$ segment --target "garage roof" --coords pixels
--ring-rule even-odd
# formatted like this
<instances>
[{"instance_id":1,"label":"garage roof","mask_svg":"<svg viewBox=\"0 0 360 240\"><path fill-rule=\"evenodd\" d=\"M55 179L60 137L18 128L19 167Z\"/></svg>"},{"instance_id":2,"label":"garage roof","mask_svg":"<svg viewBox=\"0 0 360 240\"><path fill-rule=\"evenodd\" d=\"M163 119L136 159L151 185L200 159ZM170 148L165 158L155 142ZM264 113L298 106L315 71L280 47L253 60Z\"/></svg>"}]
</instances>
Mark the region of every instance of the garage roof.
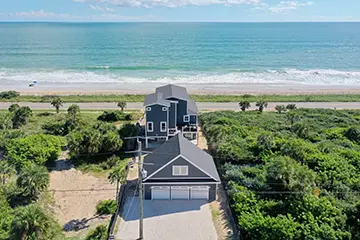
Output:
<instances>
[{"instance_id":1,"label":"garage roof","mask_svg":"<svg viewBox=\"0 0 360 240\"><path fill-rule=\"evenodd\" d=\"M153 175L161 170L166 166L173 160L179 156L183 157L193 165L203 172L216 181L220 181L220 179L213 159L211 155L200 149L180 134L178 134L172 138L144 158L145 168L147 172L147 178L143 179L145 181ZM191 176L188 177L191 178Z\"/></svg>"}]
</instances>

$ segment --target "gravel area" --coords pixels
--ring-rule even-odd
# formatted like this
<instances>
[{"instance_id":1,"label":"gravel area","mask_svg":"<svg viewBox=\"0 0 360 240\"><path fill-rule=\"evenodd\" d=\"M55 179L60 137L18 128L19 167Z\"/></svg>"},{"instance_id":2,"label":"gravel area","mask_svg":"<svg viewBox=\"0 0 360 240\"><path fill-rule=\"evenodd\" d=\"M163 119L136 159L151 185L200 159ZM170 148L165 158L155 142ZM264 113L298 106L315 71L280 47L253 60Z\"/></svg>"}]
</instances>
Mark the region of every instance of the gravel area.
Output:
<instances>
[{"instance_id":1,"label":"gravel area","mask_svg":"<svg viewBox=\"0 0 360 240\"><path fill-rule=\"evenodd\" d=\"M217 234L212 219L211 210L207 201L195 200L190 201L184 200L158 200L154 201L150 200L144 200L144 239L151 240L217 240ZM139 201L137 197L129 197L124 207L122 217L123 219L116 235L116 239L125 240L134 240L138 238L139 228L138 230L139 218Z\"/></svg>"}]
</instances>

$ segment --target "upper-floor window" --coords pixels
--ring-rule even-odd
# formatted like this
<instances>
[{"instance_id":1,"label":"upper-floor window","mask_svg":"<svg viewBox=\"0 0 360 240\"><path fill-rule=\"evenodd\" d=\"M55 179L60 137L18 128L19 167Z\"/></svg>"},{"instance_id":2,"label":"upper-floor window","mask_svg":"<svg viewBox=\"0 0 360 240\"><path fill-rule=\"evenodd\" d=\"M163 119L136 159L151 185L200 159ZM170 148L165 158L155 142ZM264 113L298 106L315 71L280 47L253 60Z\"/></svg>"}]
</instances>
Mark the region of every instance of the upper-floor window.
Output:
<instances>
[{"instance_id":1,"label":"upper-floor window","mask_svg":"<svg viewBox=\"0 0 360 240\"><path fill-rule=\"evenodd\" d=\"M154 131L153 126L153 122L147 122L147 132L153 132Z\"/></svg>"},{"instance_id":2,"label":"upper-floor window","mask_svg":"<svg viewBox=\"0 0 360 240\"><path fill-rule=\"evenodd\" d=\"M186 122L189 122L190 120L190 116L188 115L184 115L183 119L185 123Z\"/></svg>"},{"instance_id":3,"label":"upper-floor window","mask_svg":"<svg viewBox=\"0 0 360 240\"><path fill-rule=\"evenodd\" d=\"M167 111L167 107L163 107L162 110L163 111Z\"/></svg>"},{"instance_id":4,"label":"upper-floor window","mask_svg":"<svg viewBox=\"0 0 360 240\"><path fill-rule=\"evenodd\" d=\"M187 176L188 174L188 166L175 166L175 164L172 168L172 172L173 176Z\"/></svg>"},{"instance_id":5,"label":"upper-floor window","mask_svg":"<svg viewBox=\"0 0 360 240\"><path fill-rule=\"evenodd\" d=\"M162 132L166 132L166 127L167 123L165 122L160 122L160 131Z\"/></svg>"},{"instance_id":6,"label":"upper-floor window","mask_svg":"<svg viewBox=\"0 0 360 240\"><path fill-rule=\"evenodd\" d=\"M151 111L151 107L146 107L146 111Z\"/></svg>"}]
</instances>

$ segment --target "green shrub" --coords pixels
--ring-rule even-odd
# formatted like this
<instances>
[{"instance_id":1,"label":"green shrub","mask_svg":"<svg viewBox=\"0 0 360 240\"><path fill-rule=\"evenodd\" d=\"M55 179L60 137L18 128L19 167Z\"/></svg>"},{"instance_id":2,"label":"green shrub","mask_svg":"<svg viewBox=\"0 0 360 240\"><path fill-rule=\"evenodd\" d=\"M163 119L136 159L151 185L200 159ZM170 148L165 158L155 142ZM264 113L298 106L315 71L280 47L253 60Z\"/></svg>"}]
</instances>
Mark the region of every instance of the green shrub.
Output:
<instances>
[{"instance_id":1,"label":"green shrub","mask_svg":"<svg viewBox=\"0 0 360 240\"><path fill-rule=\"evenodd\" d=\"M5 143L5 155L8 160L18 169L28 164L33 163L40 165L52 165L58 157L64 144L63 139L58 137L42 134L38 134L32 135L26 137L13 139Z\"/></svg>"},{"instance_id":2,"label":"green shrub","mask_svg":"<svg viewBox=\"0 0 360 240\"><path fill-rule=\"evenodd\" d=\"M131 114L127 114L121 111L104 111L103 114L98 117L98 120L108 122L112 122L121 121L125 120L128 121L132 120L132 118Z\"/></svg>"},{"instance_id":3,"label":"green shrub","mask_svg":"<svg viewBox=\"0 0 360 240\"><path fill-rule=\"evenodd\" d=\"M100 225L98 226L86 236L85 240L107 240L108 232L108 227L104 225Z\"/></svg>"},{"instance_id":4,"label":"green shrub","mask_svg":"<svg viewBox=\"0 0 360 240\"><path fill-rule=\"evenodd\" d=\"M98 214L103 215L114 214L116 211L117 206L116 205L116 200L103 200L99 202L96 207L97 213Z\"/></svg>"},{"instance_id":5,"label":"green shrub","mask_svg":"<svg viewBox=\"0 0 360 240\"><path fill-rule=\"evenodd\" d=\"M2 91L4 92L0 92L0 98L3 99L11 99L19 97L21 95L18 92L14 91Z\"/></svg>"}]
</instances>

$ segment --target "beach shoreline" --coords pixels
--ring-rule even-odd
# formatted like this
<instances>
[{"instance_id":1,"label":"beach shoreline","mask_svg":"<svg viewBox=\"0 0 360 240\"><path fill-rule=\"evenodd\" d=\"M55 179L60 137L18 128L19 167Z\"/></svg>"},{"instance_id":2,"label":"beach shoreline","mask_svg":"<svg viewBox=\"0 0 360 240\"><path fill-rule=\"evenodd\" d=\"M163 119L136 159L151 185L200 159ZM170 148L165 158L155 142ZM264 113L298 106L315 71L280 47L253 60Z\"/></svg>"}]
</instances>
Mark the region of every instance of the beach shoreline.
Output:
<instances>
[{"instance_id":1,"label":"beach shoreline","mask_svg":"<svg viewBox=\"0 0 360 240\"><path fill-rule=\"evenodd\" d=\"M350 85L298 84L261 84L257 83L225 84L205 84L190 83L186 84L178 84L187 88L190 94L205 95L241 95L245 94L260 95L314 95L337 94L360 94L360 85ZM86 84L82 83L42 83L38 84L33 87L30 87L22 83L0 84L0 91L6 91L13 90L18 92L23 95L123 95L127 94L131 95L142 94L149 94L158 86L164 85L164 83L152 83L129 83L125 84L117 83L91 83Z\"/></svg>"}]
</instances>

